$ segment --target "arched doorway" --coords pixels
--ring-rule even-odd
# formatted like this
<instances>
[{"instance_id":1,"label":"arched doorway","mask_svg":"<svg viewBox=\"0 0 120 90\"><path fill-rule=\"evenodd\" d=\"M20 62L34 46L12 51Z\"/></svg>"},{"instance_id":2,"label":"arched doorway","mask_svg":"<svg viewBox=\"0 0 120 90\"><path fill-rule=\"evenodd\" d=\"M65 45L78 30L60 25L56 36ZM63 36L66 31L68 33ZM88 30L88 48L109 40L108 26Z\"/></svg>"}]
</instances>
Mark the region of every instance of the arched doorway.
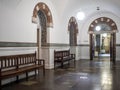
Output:
<instances>
[{"instance_id":1,"label":"arched doorway","mask_svg":"<svg viewBox=\"0 0 120 90\"><path fill-rule=\"evenodd\" d=\"M90 60L93 60L95 56L96 52L99 58L100 54L107 53L110 55L110 62L111 60L114 64L115 63L116 57L116 36L117 28L116 24L112 19L105 17L101 17L96 19L90 24L89 28L90 42Z\"/></svg>"}]
</instances>

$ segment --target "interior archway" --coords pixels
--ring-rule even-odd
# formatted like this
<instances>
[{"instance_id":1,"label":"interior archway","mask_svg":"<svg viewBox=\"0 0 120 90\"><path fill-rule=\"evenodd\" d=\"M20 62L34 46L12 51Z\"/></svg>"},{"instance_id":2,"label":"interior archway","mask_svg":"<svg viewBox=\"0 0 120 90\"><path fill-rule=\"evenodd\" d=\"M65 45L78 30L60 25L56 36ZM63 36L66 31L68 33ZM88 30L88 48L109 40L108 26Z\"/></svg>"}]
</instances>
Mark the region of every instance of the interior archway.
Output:
<instances>
[{"instance_id":1,"label":"interior archway","mask_svg":"<svg viewBox=\"0 0 120 90\"><path fill-rule=\"evenodd\" d=\"M36 4L33 11L32 22L33 23L37 24L37 39L38 53L38 58L42 57L40 58L46 58L47 54L46 55L47 51L46 51L42 48L40 47L43 46L48 46L49 42L50 44L49 40L50 36L49 38L49 31L48 31L50 27L53 27L53 21L51 12L49 8L45 3L41 2L40 2ZM44 55L41 55L42 54Z\"/></svg>"},{"instance_id":2,"label":"interior archway","mask_svg":"<svg viewBox=\"0 0 120 90\"><path fill-rule=\"evenodd\" d=\"M39 46L40 41L41 41L41 45L44 46L42 45L47 45L47 43L50 43L46 40L50 37L47 37L47 28L52 27L53 27L53 23L51 11L50 10L46 4L42 2L39 3L35 5L37 6L35 6L33 11L32 22L38 25L39 26L41 27L37 27L37 44L39 48L40 44ZM39 30L41 29L41 35L39 34L40 32ZM41 36L41 40L40 39L39 41L40 36ZM39 18L39 22L38 20Z\"/></svg>"},{"instance_id":3,"label":"interior archway","mask_svg":"<svg viewBox=\"0 0 120 90\"><path fill-rule=\"evenodd\" d=\"M89 31L88 31L90 35L90 60L93 60L94 57L96 52L94 51L97 51L98 56L100 55L102 50L105 50L105 46L103 42L104 42L105 37L104 36L105 34L110 36L109 39L109 44L108 42L109 46L109 51L107 52L110 52L110 60L115 63L116 57L116 36L117 28L116 24L112 19L105 17L101 17L96 19L90 24L89 29ZM96 40L96 46L95 43L95 38ZM100 44L101 43L103 44ZM98 50L95 50L96 49Z\"/></svg>"},{"instance_id":4,"label":"interior archway","mask_svg":"<svg viewBox=\"0 0 120 90\"><path fill-rule=\"evenodd\" d=\"M35 6L33 11L32 22L36 24L38 23L37 20L38 12L39 10L43 12L45 14L47 22L45 23L47 23L47 27L53 27L53 21L51 12L49 8L45 3L41 2L37 4L35 5L37 6Z\"/></svg>"}]
</instances>

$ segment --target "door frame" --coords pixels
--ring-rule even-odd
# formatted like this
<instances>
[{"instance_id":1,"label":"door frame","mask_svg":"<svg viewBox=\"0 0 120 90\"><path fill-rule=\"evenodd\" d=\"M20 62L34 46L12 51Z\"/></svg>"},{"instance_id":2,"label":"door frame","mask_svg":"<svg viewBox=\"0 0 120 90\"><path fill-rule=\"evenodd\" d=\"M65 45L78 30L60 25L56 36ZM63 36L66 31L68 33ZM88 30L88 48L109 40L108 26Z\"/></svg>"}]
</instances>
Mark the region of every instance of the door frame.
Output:
<instances>
[{"instance_id":1,"label":"door frame","mask_svg":"<svg viewBox=\"0 0 120 90\"><path fill-rule=\"evenodd\" d=\"M110 61L114 63L115 63L116 59L116 33L111 33L110 46ZM90 60L93 60L94 56L93 57L94 44L93 46L94 42L94 39L93 34L89 34L90 42Z\"/></svg>"},{"instance_id":2,"label":"door frame","mask_svg":"<svg viewBox=\"0 0 120 90\"><path fill-rule=\"evenodd\" d=\"M104 32L105 33L111 33L110 48L110 61L114 63L116 62L116 34L118 31L116 23L110 18L106 17L100 17L96 19L90 24L88 32L89 34L89 38L90 44L89 42L90 46L90 55L89 53L90 57L90 60L93 60L93 47L94 49L93 44L93 40L94 40L93 36L94 32L94 28L100 23L104 23L110 26L111 30L112 31Z\"/></svg>"}]
</instances>

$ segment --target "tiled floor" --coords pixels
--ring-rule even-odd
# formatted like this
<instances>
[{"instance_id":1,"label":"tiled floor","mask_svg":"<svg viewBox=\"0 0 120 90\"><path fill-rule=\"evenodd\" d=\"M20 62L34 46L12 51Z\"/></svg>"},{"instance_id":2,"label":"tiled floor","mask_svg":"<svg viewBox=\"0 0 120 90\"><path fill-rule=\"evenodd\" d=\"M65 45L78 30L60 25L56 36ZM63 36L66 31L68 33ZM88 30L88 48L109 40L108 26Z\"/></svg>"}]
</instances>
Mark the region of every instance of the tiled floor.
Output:
<instances>
[{"instance_id":1,"label":"tiled floor","mask_svg":"<svg viewBox=\"0 0 120 90\"><path fill-rule=\"evenodd\" d=\"M76 66L74 69L72 66L68 68L62 69L50 70L46 70L46 76L43 77L42 74L41 74L35 78L33 77L30 78L29 81L21 81L18 83L14 83L3 87L3 90L120 90L120 63L116 63L118 64L114 66L108 61L110 60L97 60L90 62L92 61L86 60L80 60L76 62Z\"/></svg>"}]
</instances>

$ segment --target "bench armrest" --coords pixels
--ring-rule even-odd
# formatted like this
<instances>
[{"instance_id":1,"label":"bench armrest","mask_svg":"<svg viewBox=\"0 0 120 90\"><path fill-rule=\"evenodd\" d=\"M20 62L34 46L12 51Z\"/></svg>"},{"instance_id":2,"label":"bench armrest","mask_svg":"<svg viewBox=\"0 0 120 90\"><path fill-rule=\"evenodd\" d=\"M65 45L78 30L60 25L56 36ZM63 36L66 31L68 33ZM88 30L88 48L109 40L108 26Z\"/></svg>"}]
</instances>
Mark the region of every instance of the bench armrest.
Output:
<instances>
[{"instance_id":1,"label":"bench armrest","mask_svg":"<svg viewBox=\"0 0 120 90\"><path fill-rule=\"evenodd\" d=\"M43 67L43 73L45 76L45 60L43 59L36 59L36 60L38 63L38 65L41 65L42 63Z\"/></svg>"},{"instance_id":2,"label":"bench armrest","mask_svg":"<svg viewBox=\"0 0 120 90\"><path fill-rule=\"evenodd\" d=\"M39 66L42 62L43 65L45 65L45 60L43 59L37 59L36 60L38 63Z\"/></svg>"},{"instance_id":3,"label":"bench armrest","mask_svg":"<svg viewBox=\"0 0 120 90\"><path fill-rule=\"evenodd\" d=\"M75 59L75 54L70 54L71 58L74 59Z\"/></svg>"}]
</instances>

